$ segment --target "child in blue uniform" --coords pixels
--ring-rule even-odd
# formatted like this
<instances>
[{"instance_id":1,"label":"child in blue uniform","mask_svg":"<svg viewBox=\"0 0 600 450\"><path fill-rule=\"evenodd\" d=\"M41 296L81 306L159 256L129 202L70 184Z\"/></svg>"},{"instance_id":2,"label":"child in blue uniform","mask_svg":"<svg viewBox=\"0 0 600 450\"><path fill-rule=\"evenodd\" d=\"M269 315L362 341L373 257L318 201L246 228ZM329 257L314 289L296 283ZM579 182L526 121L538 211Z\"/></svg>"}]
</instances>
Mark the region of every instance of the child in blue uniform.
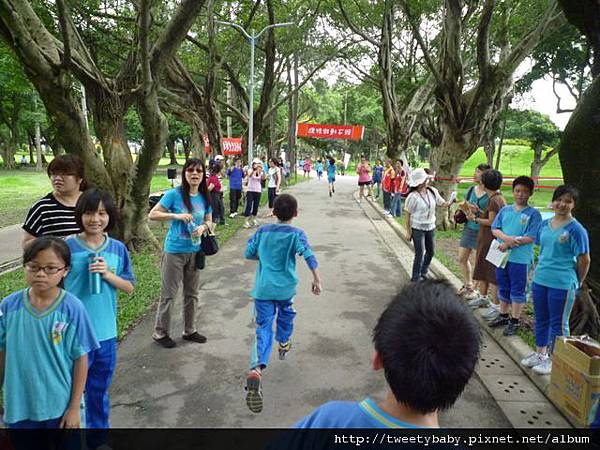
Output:
<instances>
[{"instance_id":1,"label":"child in blue uniform","mask_svg":"<svg viewBox=\"0 0 600 450\"><path fill-rule=\"evenodd\" d=\"M317 162L316 166L316 170L318 178L319 182L321 178L323 173L323 164L321 160L319 159Z\"/></svg>"},{"instance_id":2,"label":"child in blue uniform","mask_svg":"<svg viewBox=\"0 0 600 450\"><path fill-rule=\"evenodd\" d=\"M329 192L329 196L332 197L333 193L335 193L336 170L335 160L332 156L328 158L327 166L328 188Z\"/></svg>"},{"instance_id":3,"label":"child in blue uniform","mask_svg":"<svg viewBox=\"0 0 600 450\"><path fill-rule=\"evenodd\" d=\"M331 401L319 407L296 424L295 428L406 428L439 427L438 416L440 411L450 408L461 394L473 374L478 359L481 338L477 322L457 295L455 290L447 281L427 280L408 284L396 296L381 315L374 329L373 339L375 348L372 362L374 371L383 369L389 390L386 397L381 403L368 398L360 402L352 401Z\"/></svg>"},{"instance_id":4,"label":"child in blue uniform","mask_svg":"<svg viewBox=\"0 0 600 450\"><path fill-rule=\"evenodd\" d=\"M0 305L0 375L3 379L4 409L4 420L9 428L35 428L39 429L58 428L77 428L85 426L81 399L86 381L88 366L88 353L99 347L92 325L82 303L73 295L60 288L61 282L70 269L71 260L68 246L58 237L45 236L35 239L24 251L23 258L28 288L14 293L3 299Z\"/></svg>"},{"instance_id":5,"label":"child in blue uniform","mask_svg":"<svg viewBox=\"0 0 600 450\"><path fill-rule=\"evenodd\" d=\"M280 359L284 359L291 346L290 340L293 329L293 320L296 314L293 305L298 280L296 272L296 254L303 256L313 275L312 292L318 296L321 291L321 283L316 259L308 243L307 237L303 231L290 225L297 213L297 200L289 194L281 194L275 201L273 212L278 219L278 223L265 225L259 228L255 234L249 239L245 254L246 259L255 259L259 261L256 273L255 285L251 295L255 299L256 333L255 345L252 351L249 371L246 384L247 393L246 402L251 411L257 413L262 412L263 402L261 384L262 371L267 367L272 347L273 333L273 322L277 316L277 327L275 338L279 343Z\"/></svg>"},{"instance_id":6,"label":"child in blue uniform","mask_svg":"<svg viewBox=\"0 0 600 450\"><path fill-rule=\"evenodd\" d=\"M526 300L526 293L528 273L534 257L533 244L542 220L540 212L536 209L528 205L528 201L534 190L534 181L529 176L516 177L513 183L513 195L515 203L502 208L492 224L492 233L494 237L501 240L500 250L510 252L505 268L496 268L496 274L498 298L500 302L500 313L498 317L490 322L489 326L493 328L508 325L502 333L506 336L512 336L516 334L519 327L521 314Z\"/></svg>"},{"instance_id":7,"label":"child in blue uniform","mask_svg":"<svg viewBox=\"0 0 600 450\"><path fill-rule=\"evenodd\" d=\"M571 215L578 198L578 191L573 187L562 185L554 191L552 199L552 208L555 213L553 218L543 221L536 237L536 244L540 246L537 266L534 272L532 289L535 319L534 328L537 350L521 361L524 366L533 368L534 373L543 375L551 373L552 362L549 356L553 349L555 338L562 335L569 336L569 318L575 300L576 292L584 281L590 267L589 240L587 230Z\"/></svg>"},{"instance_id":8,"label":"child in blue uniform","mask_svg":"<svg viewBox=\"0 0 600 450\"><path fill-rule=\"evenodd\" d=\"M71 252L71 269L65 280L65 289L80 298L89 315L101 347L89 353L89 367L85 393L87 424L89 428L109 429L109 419L110 405L108 392L116 364L117 336L117 288L129 294L133 292L134 279L129 254L124 244L110 237L106 234L115 225L117 212L110 194L95 188L86 190L80 197L75 208L75 219L84 232L68 238L66 242ZM94 293L91 284L93 274L99 274L101 278L101 289L99 293Z\"/></svg>"}]
</instances>

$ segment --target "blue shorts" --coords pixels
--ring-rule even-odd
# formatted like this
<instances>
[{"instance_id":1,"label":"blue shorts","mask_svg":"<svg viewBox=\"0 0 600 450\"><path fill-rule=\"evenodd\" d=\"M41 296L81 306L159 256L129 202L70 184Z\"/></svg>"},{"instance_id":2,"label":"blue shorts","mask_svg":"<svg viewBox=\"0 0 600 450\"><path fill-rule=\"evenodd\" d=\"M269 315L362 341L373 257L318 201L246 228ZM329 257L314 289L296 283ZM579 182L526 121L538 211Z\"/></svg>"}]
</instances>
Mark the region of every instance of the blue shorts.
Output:
<instances>
[{"instance_id":1,"label":"blue shorts","mask_svg":"<svg viewBox=\"0 0 600 450\"><path fill-rule=\"evenodd\" d=\"M331 177L332 176L328 176L328 182L330 183L334 183L336 181L335 176Z\"/></svg>"},{"instance_id":2,"label":"blue shorts","mask_svg":"<svg viewBox=\"0 0 600 450\"><path fill-rule=\"evenodd\" d=\"M505 303L526 303L526 293L528 277L528 270L529 266L526 264L508 262L505 268L496 268L496 275L498 299Z\"/></svg>"}]
</instances>

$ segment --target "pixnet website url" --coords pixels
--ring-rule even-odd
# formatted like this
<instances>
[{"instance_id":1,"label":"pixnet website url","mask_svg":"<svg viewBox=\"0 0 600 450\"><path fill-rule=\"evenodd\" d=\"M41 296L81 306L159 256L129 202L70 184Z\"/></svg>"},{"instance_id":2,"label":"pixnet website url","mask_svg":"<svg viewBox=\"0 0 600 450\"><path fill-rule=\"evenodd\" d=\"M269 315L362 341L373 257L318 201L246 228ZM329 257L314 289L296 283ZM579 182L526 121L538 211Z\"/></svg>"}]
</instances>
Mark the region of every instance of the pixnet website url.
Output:
<instances>
[{"instance_id":1,"label":"pixnet website url","mask_svg":"<svg viewBox=\"0 0 600 450\"><path fill-rule=\"evenodd\" d=\"M524 435L510 435L490 436L482 433L464 436L459 436L447 434L417 435L419 434L403 435L393 434L386 432L368 434L334 434L334 444L355 446L359 447L363 445L382 445L414 444L426 447L432 445L447 445L472 447L479 445L513 445L517 444L542 445L557 445L590 444L590 437L570 435L563 433L551 433Z\"/></svg>"}]
</instances>

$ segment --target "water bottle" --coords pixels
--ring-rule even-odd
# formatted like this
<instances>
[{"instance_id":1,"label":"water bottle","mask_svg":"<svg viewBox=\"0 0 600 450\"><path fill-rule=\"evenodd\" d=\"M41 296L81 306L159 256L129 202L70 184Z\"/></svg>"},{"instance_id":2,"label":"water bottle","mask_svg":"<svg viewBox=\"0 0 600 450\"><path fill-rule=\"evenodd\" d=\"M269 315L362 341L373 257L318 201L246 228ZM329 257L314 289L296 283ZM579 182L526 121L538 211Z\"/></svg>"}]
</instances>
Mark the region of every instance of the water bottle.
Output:
<instances>
[{"instance_id":1,"label":"water bottle","mask_svg":"<svg viewBox=\"0 0 600 450\"><path fill-rule=\"evenodd\" d=\"M193 245L200 245L201 240L201 236L194 236L193 233L194 231L198 226L192 221L187 224L189 234L190 235L192 242Z\"/></svg>"},{"instance_id":2,"label":"water bottle","mask_svg":"<svg viewBox=\"0 0 600 450\"><path fill-rule=\"evenodd\" d=\"M100 273L96 272L90 272L89 275L90 291L92 295L101 294L102 290L102 277ZM95 263L97 258L99 257L99 253L92 253L89 257L89 264Z\"/></svg>"}]
</instances>

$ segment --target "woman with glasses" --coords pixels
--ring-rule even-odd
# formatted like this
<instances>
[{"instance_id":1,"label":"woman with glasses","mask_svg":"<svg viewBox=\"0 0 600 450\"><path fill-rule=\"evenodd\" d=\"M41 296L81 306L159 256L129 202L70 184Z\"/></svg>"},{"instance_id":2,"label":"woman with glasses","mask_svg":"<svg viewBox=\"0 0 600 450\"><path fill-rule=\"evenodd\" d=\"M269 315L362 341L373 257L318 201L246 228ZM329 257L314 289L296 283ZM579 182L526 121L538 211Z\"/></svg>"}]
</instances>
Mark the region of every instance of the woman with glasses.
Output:
<instances>
[{"instance_id":1,"label":"woman with glasses","mask_svg":"<svg viewBox=\"0 0 600 450\"><path fill-rule=\"evenodd\" d=\"M171 303L183 282L183 304L184 328L182 339L200 344L206 342L206 337L198 333L194 325L195 314L199 288L199 271L196 266L196 255L200 250L200 241L203 234L213 228L211 207L207 187L204 164L200 159L192 158L187 161L184 166L181 186L167 191L156 206L149 213L149 220L170 221L170 226L164 244L164 254L162 260L162 284L153 337L154 341L166 348L176 347L176 343L170 336Z\"/></svg>"},{"instance_id":2,"label":"woman with glasses","mask_svg":"<svg viewBox=\"0 0 600 450\"><path fill-rule=\"evenodd\" d=\"M51 236L64 237L82 232L75 219L75 206L82 192L86 187L84 176L84 164L78 156L68 154L54 158L48 167L47 173L52 184L53 190L34 204L29 211L22 227L23 231L22 245L24 249L36 237L47 235Z\"/></svg>"}]
</instances>

